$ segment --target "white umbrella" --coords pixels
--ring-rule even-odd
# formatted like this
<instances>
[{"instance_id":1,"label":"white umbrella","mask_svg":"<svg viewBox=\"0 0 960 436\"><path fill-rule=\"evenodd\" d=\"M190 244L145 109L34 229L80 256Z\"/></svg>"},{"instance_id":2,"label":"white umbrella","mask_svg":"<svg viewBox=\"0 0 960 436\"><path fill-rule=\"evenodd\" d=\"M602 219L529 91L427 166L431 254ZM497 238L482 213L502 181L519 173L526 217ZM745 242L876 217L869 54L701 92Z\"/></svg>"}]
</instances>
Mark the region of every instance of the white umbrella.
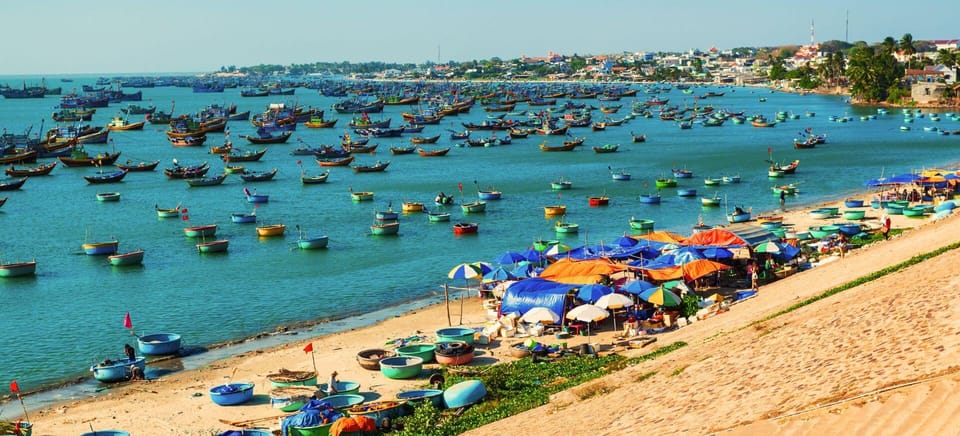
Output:
<instances>
[{"instance_id":1,"label":"white umbrella","mask_svg":"<svg viewBox=\"0 0 960 436\"><path fill-rule=\"evenodd\" d=\"M590 322L600 321L607 318L610 315L608 311L592 304L582 304L584 305L577 306L567 312L566 317L568 319L586 322L588 327L588 334L589 336Z\"/></svg>"},{"instance_id":2,"label":"white umbrella","mask_svg":"<svg viewBox=\"0 0 960 436\"><path fill-rule=\"evenodd\" d=\"M617 309L631 306L635 303L631 298L623 294L612 293L601 296L594 304L600 308L613 309ZM616 316L613 317L614 330L616 331Z\"/></svg>"},{"instance_id":3,"label":"white umbrella","mask_svg":"<svg viewBox=\"0 0 960 436\"><path fill-rule=\"evenodd\" d=\"M547 322L555 324L560 320L560 316L551 309L546 307L533 307L526 312L520 319L525 322L531 323L542 322Z\"/></svg>"}]
</instances>

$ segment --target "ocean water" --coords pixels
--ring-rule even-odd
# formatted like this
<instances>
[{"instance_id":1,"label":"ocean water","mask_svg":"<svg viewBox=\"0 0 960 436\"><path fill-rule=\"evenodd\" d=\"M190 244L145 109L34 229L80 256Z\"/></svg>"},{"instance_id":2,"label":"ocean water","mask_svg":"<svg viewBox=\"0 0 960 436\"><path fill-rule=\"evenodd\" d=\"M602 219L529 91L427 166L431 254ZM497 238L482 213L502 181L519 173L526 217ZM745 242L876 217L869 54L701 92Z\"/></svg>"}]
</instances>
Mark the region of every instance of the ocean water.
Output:
<instances>
[{"instance_id":1,"label":"ocean water","mask_svg":"<svg viewBox=\"0 0 960 436\"><path fill-rule=\"evenodd\" d=\"M203 147L173 148L159 126L148 124L144 131L112 132L113 145L87 145L89 151L122 150L121 160L161 160L157 172L131 173L118 185L88 185L81 175L96 173L96 168L56 168L51 176L31 178L20 191L3 192L10 199L0 210L0 223L5 230L0 246L2 262L37 259L36 277L0 280L2 376L30 391L89 374L89 364L120 355L124 343L135 342L123 325L124 314L130 312L136 333L177 332L189 346L206 346L275 330L284 325L350 317L403 304L435 301L448 271L460 262L489 261L507 250L524 251L536 238L555 239L554 220L544 218L542 206L560 203L567 205L567 220L580 224L580 234L561 238L568 245L602 242L629 232L630 217L654 219L658 228L687 234L700 216L708 224L725 224L724 211L736 205L763 211L779 206L771 185L798 182L801 194L786 200L790 208L865 191L864 180L955 163L960 136L943 136L921 129L932 124L947 130L960 130L960 124L944 115L936 125L927 117L915 119L910 132L899 131L904 119L898 110L861 122L860 115L876 114L875 108L852 108L839 96L802 95L743 87L696 87L694 95L717 89L726 95L699 101L719 109L773 117L778 110L802 115L769 129L726 123L721 127L680 130L673 122L638 118L602 132L571 128L571 135L587 137L586 144L572 152L542 153L536 146L545 140L556 146L563 138L534 136L506 146L479 148L454 147L447 157L390 156L389 146L408 145L408 137L380 139L376 155L357 155L356 163L391 160L387 172L356 174L348 167L334 167L326 185L301 185L297 160L311 173L322 171L309 157L289 155L299 139L313 146L337 143L351 117L330 109L338 99L320 96L315 90L299 88L294 96L241 98L237 88L214 94L195 94L188 88L161 87L143 89L144 105L154 104L166 112L174 100L176 114L193 113L210 104L238 104L238 111L263 111L268 104L286 101L327 110L325 116L340 119L336 129L308 129L301 125L287 144L254 146L240 137L256 130L248 121L229 123L233 144L243 149L269 148L261 162L243 163L250 170L280 169L275 181L247 184L232 174L222 186L190 189L183 180L168 180L160 170L176 159L182 164L209 162L215 175L224 166L208 149L223 142L223 134L211 134ZM503 192L503 199L488 202L486 213L465 216L453 205L451 223L430 223L424 214L402 215L399 237L369 236L375 209L399 208L402 201L421 201L434 210L433 197L441 191L469 201L489 185ZM13 133L50 127L56 96L35 100L0 100L0 125ZM677 198L675 189L664 189L662 205L641 205L636 196L654 192L654 179L679 166L694 171L693 179L680 179L680 188L696 188L701 196L718 191L729 206L704 210L698 198ZM262 222L287 224L286 237L258 239L253 225L230 223L230 213L252 211L242 192L245 187L271 197L256 210ZM81 243L118 238L121 251L146 250L143 267L110 267L105 258L82 255ZM185 225L219 224L218 237L231 240L228 254L197 255L194 240L183 237ZM488 116L478 104L469 114L445 118L439 126L427 126L422 135L444 134L438 146L453 145L448 130L463 130L461 122L482 122ZM329 234L329 249L305 251L296 249L297 224L308 234ZM767 178L768 158L783 162L800 159L798 174L776 181ZM809 150L793 150L792 140L807 128L828 135L828 142ZM157 218L154 207L169 208L179 204L188 209L189 221ZM479 222L479 234L455 238L450 225L459 221ZM740 174L741 184L706 188L703 178ZM105 125L126 103L98 109L91 125ZM693 105L692 96L675 89L658 95L680 105ZM390 117L399 126L405 106L387 106L383 114L370 114L375 119ZM609 207L589 208L586 197L603 193L611 198ZM375 192L375 201L354 203L348 190ZM551 191L550 182L562 177L573 182L572 191ZM96 192L120 191L120 202L98 203ZM619 153L594 154L591 145L620 144ZM612 181L608 168L629 170L632 181ZM87 77L58 85L66 91L95 80ZM629 112L633 99L623 99L617 120ZM646 143L630 143L630 132L647 134ZM0 77L0 81L17 87L23 78ZM827 119L830 115L853 117L845 124ZM598 106L597 100L577 100Z\"/></svg>"}]
</instances>

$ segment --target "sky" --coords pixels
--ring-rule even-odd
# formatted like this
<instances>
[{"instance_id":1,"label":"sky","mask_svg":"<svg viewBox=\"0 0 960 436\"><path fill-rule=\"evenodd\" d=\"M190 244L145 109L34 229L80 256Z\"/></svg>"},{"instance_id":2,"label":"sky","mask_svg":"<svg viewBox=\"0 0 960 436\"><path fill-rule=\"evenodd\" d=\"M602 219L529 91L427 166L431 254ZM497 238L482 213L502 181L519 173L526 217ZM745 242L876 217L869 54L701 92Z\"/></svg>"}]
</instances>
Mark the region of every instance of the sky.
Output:
<instances>
[{"instance_id":1,"label":"sky","mask_svg":"<svg viewBox=\"0 0 960 436\"><path fill-rule=\"evenodd\" d=\"M878 42L890 35L898 40L907 32L917 40L960 38L955 0L930 0L920 3L886 0L814 0L794 1L772 0L483 0L257 0L131 0L119 2L115 0L11 0L0 3L2 52L0 75L195 72L218 71L221 67L324 62L382 62L419 63L545 56L549 52L571 55L661 51L808 44L812 19L817 41L838 40Z\"/></svg>"}]
</instances>

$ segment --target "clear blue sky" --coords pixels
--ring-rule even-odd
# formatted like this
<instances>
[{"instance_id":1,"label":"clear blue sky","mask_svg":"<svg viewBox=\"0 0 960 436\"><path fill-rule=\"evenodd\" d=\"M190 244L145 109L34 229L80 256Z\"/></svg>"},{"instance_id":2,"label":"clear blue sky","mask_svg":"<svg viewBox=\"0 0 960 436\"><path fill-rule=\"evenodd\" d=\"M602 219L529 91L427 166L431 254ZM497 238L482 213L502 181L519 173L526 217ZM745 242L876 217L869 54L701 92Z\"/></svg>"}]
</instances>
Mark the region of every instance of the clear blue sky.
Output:
<instances>
[{"instance_id":1,"label":"clear blue sky","mask_svg":"<svg viewBox=\"0 0 960 436\"><path fill-rule=\"evenodd\" d=\"M849 41L878 42L888 35L897 39L910 32L915 40L960 38L955 0L901 1L879 0L834 1L732 0L643 1L579 0L339 0L279 0L275 1L223 0L84 1L70 0L14 0L2 2L3 25L0 29L3 45L0 74L204 72L231 65L311 63L317 61L361 61L413 62L485 59L545 55L549 50L566 55L656 51L803 44L809 42L810 22L814 19L817 41L844 39L844 17L849 10Z\"/></svg>"}]
</instances>

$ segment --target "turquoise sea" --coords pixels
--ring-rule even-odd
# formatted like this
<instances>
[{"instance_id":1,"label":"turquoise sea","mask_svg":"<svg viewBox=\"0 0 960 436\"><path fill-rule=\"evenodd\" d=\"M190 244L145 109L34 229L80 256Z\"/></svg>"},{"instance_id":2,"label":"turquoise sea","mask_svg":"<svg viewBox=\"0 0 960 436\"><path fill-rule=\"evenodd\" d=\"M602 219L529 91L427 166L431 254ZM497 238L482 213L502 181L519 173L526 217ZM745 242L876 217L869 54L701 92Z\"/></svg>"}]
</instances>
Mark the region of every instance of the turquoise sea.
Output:
<instances>
[{"instance_id":1,"label":"turquoise sea","mask_svg":"<svg viewBox=\"0 0 960 436\"><path fill-rule=\"evenodd\" d=\"M680 180L680 187L695 188L702 195L718 190L731 209L735 205L773 211L779 203L770 186L779 183L799 183L801 194L786 201L790 208L864 191L864 180L955 163L960 136L943 136L921 129L932 124L928 116L916 119L910 132L899 131L904 119L899 110L862 122L859 116L877 114L876 108L852 108L839 96L801 95L753 87L696 87L692 96L675 89L657 95L681 106L693 104L693 96L716 90L726 95L698 101L722 109L772 117L780 110L802 115L769 129L726 123L721 127L680 130L673 122L639 118L601 132L571 128L573 136L587 136L586 144L572 152L546 153L536 148L544 139L557 146L559 137L515 139L512 145L474 148L456 147L446 157L390 156L389 146L408 145L408 137L382 139L375 155L357 155L356 163L391 160L387 172L356 174L348 167L333 168L326 185L301 185L297 160L312 174L321 170L309 157L289 155L299 139L312 146L337 143L351 117L330 108L338 100L301 87L294 96L241 98L237 88L210 94L194 94L190 88L144 88L142 105L154 104L166 112L174 100L176 114L195 113L209 104L237 104L240 111L262 112L268 104L286 101L327 110L324 115L341 119L335 129L309 129L299 126L288 144L270 145L262 161L244 164L250 170L280 169L275 181L247 184L232 174L221 187L191 188L181 180L168 180L160 171L176 159L182 164L209 162L218 174L224 165L208 149L223 142L223 134L212 134L203 147L173 148L159 126L148 124L144 131L112 132L113 145L87 145L89 150L122 150L121 160L161 160L156 172L131 173L118 185L88 185L81 176L97 169L56 167L51 176L30 178L21 190L1 193L10 199L0 210L0 224L5 230L0 246L2 262L37 259L37 274L33 278L0 280L1 378L17 380L22 390L36 390L89 374L89 364L120 355L123 345L134 340L123 326L124 313L130 312L136 333L177 332L189 346L208 346L275 330L281 326L351 317L404 304L435 302L449 270L460 262L489 261L507 250L523 251L537 238L554 239L553 219L544 219L543 205L567 204L567 220L580 224L580 233L562 240L569 245L602 242L629 232L630 217L655 219L656 228L687 234L700 215L707 224L724 224L724 208L703 209L698 198L677 198L675 189L664 190L661 205L641 205L636 196L653 192L654 179L679 166L694 171L694 178ZM462 182L464 199L476 199L476 189L491 186L503 192L502 200L488 202L487 213L465 216L453 205L451 223L430 223L424 214L402 215L399 237L369 236L375 209L400 208L402 201L421 201L432 209L437 192L457 195ZM13 133L54 126L50 116L59 100L52 96L41 99L0 100L0 126ZM256 210L262 222L287 224L286 237L259 239L252 224L231 224L230 213L252 211L242 192L245 187L271 197ZM110 267L105 258L83 255L82 242L118 238L121 251L146 250L143 267ZM228 254L198 255L183 226L218 223L218 236L231 240ZM488 115L478 103L469 114L446 118L439 126L427 126L422 135L443 134L439 146L453 145L448 130L463 130L460 122L482 122ZM768 148L776 161L802 160L796 174L779 182L767 179ZM308 234L329 234L329 249L314 251L296 249L297 224ZM807 128L829 135L827 143L808 150L794 150L792 140ZM249 122L235 121L228 124L235 147L257 149L240 137L256 130ZM188 209L189 222L157 218L154 207L171 208L179 203ZM450 225L461 220L480 223L478 235L455 238ZM704 187L703 178L740 174L742 184ZM98 109L91 125L105 125L126 103ZM48 86L63 86L65 92L96 80L92 75L63 84L48 76ZM405 106L387 106L383 114L370 114L374 119L390 117L399 126ZM589 208L586 197L603 193L611 198L609 207ZM350 190L376 192L374 202L351 203ZM550 189L550 182L562 177L573 182L573 189L560 194ZM34 77L0 77L0 82L15 87L40 81ZM632 172L632 181L612 181L608 167ZM120 202L97 202L96 192L120 191ZM594 154L591 145L620 144L619 153ZM944 115L936 125L946 130L960 130L960 123ZM616 120L627 114L634 99L624 99ZM646 143L631 143L630 132L647 134ZM829 116L852 117L845 123L828 120ZM597 100L576 100L598 106Z\"/></svg>"}]
</instances>

